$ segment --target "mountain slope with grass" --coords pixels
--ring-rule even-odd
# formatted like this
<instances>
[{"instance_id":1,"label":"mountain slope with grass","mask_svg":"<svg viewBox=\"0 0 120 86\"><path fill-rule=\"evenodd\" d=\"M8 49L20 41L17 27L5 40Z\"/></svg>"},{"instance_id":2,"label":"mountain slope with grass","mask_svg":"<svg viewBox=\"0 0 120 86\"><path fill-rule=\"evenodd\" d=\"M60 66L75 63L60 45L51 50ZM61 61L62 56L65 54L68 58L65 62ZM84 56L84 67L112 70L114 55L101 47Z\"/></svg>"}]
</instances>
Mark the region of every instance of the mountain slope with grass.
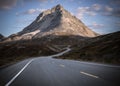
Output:
<instances>
[{"instance_id":1,"label":"mountain slope with grass","mask_svg":"<svg viewBox=\"0 0 120 86\"><path fill-rule=\"evenodd\" d=\"M56 58L69 59L73 59L77 60L90 61L96 62L109 63L116 64L120 64L120 31L118 32L112 33L96 37L89 40L87 41L89 41L87 45L86 43L86 45L82 47L78 45L76 45L72 47L72 51L69 52L69 53L62 55L64 56L58 57Z\"/></svg>"}]
</instances>

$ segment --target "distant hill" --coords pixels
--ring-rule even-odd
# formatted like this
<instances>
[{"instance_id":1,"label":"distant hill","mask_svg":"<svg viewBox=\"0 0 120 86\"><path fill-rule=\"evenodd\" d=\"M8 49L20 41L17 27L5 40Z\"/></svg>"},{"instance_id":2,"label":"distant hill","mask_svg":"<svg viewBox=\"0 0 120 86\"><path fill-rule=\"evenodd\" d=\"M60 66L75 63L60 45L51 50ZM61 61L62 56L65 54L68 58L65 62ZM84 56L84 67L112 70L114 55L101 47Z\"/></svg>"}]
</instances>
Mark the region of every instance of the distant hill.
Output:
<instances>
[{"instance_id":1,"label":"distant hill","mask_svg":"<svg viewBox=\"0 0 120 86\"><path fill-rule=\"evenodd\" d=\"M1 33L0 35L0 40L1 42L4 37Z\"/></svg>"},{"instance_id":2,"label":"distant hill","mask_svg":"<svg viewBox=\"0 0 120 86\"><path fill-rule=\"evenodd\" d=\"M0 39L4 38L4 37L1 33L0 35Z\"/></svg>"}]
</instances>

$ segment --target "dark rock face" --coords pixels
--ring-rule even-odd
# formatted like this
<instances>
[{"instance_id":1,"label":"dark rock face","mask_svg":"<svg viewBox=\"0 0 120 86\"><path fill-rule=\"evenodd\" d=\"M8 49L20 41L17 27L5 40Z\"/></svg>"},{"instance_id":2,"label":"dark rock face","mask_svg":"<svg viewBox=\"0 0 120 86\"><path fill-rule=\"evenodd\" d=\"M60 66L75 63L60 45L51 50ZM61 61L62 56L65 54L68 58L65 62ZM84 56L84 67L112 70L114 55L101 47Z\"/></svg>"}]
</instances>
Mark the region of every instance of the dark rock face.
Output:
<instances>
[{"instance_id":1,"label":"dark rock face","mask_svg":"<svg viewBox=\"0 0 120 86\"><path fill-rule=\"evenodd\" d=\"M0 36L0 42L4 37L1 33Z\"/></svg>"},{"instance_id":2,"label":"dark rock face","mask_svg":"<svg viewBox=\"0 0 120 86\"><path fill-rule=\"evenodd\" d=\"M0 39L3 38L5 37L1 34L0 35Z\"/></svg>"}]
</instances>

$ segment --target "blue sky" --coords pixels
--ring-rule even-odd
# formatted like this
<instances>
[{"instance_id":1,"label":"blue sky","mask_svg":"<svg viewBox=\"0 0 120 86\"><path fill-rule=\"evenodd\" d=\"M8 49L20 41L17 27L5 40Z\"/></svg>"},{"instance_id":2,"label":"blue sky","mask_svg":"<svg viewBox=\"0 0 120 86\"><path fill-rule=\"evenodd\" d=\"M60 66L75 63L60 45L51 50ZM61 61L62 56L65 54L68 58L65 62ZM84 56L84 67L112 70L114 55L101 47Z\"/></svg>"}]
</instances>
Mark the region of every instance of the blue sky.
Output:
<instances>
[{"instance_id":1,"label":"blue sky","mask_svg":"<svg viewBox=\"0 0 120 86\"><path fill-rule=\"evenodd\" d=\"M43 11L47 9L50 9L58 4L61 4L64 8L70 12L78 18L86 25L91 29L96 32L101 34L105 34L113 32L118 31L120 30L120 0L0 0L0 33L4 35L4 36L8 36L14 33L16 33L20 31L30 24L30 23L34 21L37 16Z\"/></svg>"}]
</instances>

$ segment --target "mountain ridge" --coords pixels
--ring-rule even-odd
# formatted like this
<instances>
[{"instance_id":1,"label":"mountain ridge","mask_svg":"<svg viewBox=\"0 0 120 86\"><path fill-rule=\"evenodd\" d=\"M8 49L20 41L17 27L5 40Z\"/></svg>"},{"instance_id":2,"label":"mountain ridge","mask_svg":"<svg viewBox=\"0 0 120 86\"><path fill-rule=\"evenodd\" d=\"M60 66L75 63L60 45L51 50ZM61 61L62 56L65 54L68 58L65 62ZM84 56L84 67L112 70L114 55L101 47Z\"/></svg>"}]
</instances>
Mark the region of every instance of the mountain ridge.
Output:
<instances>
[{"instance_id":1,"label":"mountain ridge","mask_svg":"<svg viewBox=\"0 0 120 86\"><path fill-rule=\"evenodd\" d=\"M120 52L119 54L120 50L120 31L116 31L118 32L111 33L104 35L103 35L96 37L92 38L89 40L87 41L89 42L84 45L86 46L77 45L79 44L72 46L72 50L68 53L63 55L63 56L58 57L56 58L66 59L70 59L79 60L88 61L99 62L104 63L115 64L120 65Z\"/></svg>"},{"instance_id":2,"label":"mountain ridge","mask_svg":"<svg viewBox=\"0 0 120 86\"><path fill-rule=\"evenodd\" d=\"M94 37L100 35L96 33L90 29L86 26L85 25L82 21L76 18L75 16L71 15L71 13L66 10L59 4L58 5L39 14L39 15L31 24L26 27L21 31L16 34L12 35L8 37L8 40L24 40L29 39L40 38L47 35L77 35L85 37Z\"/></svg>"}]
</instances>

